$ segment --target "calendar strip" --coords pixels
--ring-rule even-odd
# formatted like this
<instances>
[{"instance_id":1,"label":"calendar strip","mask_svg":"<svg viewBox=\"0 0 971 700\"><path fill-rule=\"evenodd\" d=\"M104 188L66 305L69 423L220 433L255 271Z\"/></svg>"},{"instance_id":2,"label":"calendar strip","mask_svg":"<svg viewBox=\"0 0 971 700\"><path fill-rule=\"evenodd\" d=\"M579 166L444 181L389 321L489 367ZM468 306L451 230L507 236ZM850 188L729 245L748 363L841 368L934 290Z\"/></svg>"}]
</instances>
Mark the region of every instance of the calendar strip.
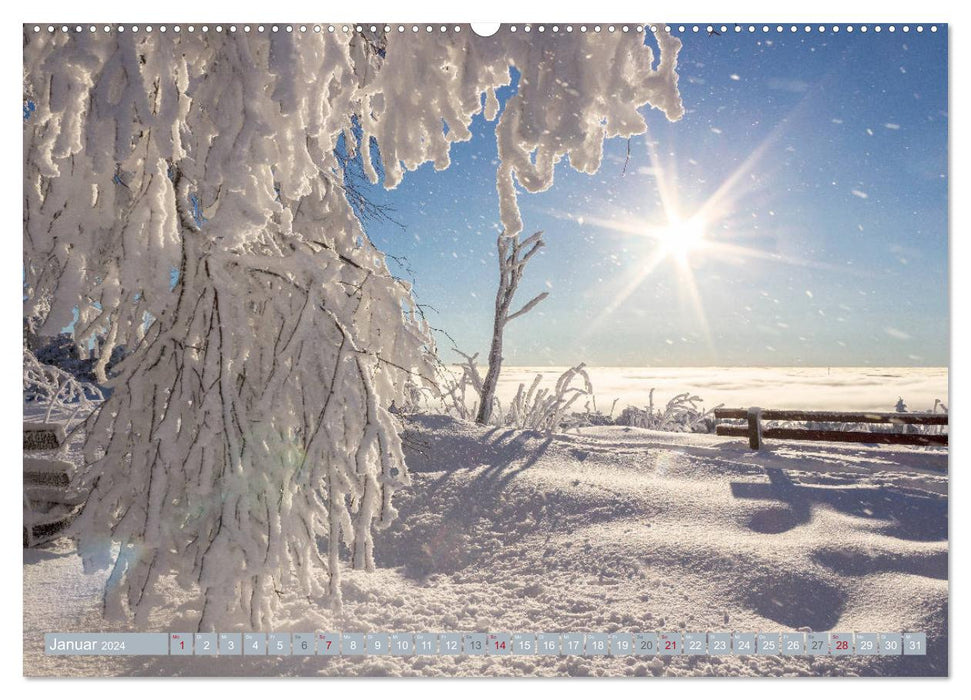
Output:
<instances>
[{"instance_id":1,"label":"calendar strip","mask_svg":"<svg viewBox=\"0 0 971 700\"><path fill-rule=\"evenodd\" d=\"M701 655L868 656L927 655L927 634L920 632L851 633L847 632L658 632L624 633L485 633L472 632L420 633L306 632L282 633L231 632L223 633L45 633L45 654L68 656L96 655L249 656L490 656L536 655L541 656L696 656Z\"/></svg>"}]
</instances>

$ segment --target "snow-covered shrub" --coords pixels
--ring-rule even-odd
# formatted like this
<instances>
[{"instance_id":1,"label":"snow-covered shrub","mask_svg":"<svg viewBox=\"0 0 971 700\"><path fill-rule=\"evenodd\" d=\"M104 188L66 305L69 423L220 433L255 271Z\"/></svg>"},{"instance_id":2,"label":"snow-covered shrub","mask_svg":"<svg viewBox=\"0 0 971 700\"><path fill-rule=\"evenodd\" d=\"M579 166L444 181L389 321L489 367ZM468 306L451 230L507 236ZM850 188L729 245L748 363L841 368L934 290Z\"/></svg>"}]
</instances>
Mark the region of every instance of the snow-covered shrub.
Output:
<instances>
[{"instance_id":1,"label":"snow-covered shrub","mask_svg":"<svg viewBox=\"0 0 971 700\"><path fill-rule=\"evenodd\" d=\"M931 411L932 414L936 414L939 412L945 414L949 413L948 408L940 399L936 399ZM944 426L922 426L926 430L928 434L944 434L948 432L949 426Z\"/></svg>"},{"instance_id":2,"label":"snow-covered shrub","mask_svg":"<svg viewBox=\"0 0 971 700\"><path fill-rule=\"evenodd\" d=\"M64 421L66 430L70 430L76 418L85 417L93 411L104 399L99 387L93 384L80 381L73 375L55 366L40 362L26 346L23 350L23 398L25 405L38 408L43 410L43 422Z\"/></svg>"},{"instance_id":3,"label":"snow-covered shrub","mask_svg":"<svg viewBox=\"0 0 971 700\"><path fill-rule=\"evenodd\" d=\"M478 353L468 355L458 350L453 349L464 358L464 362L459 366L461 373L458 377L447 366L439 365L437 374L438 384L438 393L446 413L462 420L474 420L477 414L479 402L482 394L483 382L477 363Z\"/></svg>"},{"instance_id":4,"label":"snow-covered shrub","mask_svg":"<svg viewBox=\"0 0 971 700\"><path fill-rule=\"evenodd\" d=\"M552 389L539 388L543 375L538 373L527 390L525 383L520 385L509 406L505 408L498 397L492 397L493 409L490 413L489 424L495 426L549 432L595 423L591 416L602 414L590 412L589 405L584 413L568 411L581 396L592 396L592 385L583 363L562 373ZM462 420L476 420L483 382L477 363L478 354L468 355L457 350L464 359L457 372L443 367L439 375L440 398L446 414ZM573 386L574 382L582 380L582 387Z\"/></svg>"},{"instance_id":5,"label":"snow-covered shrub","mask_svg":"<svg viewBox=\"0 0 971 700\"><path fill-rule=\"evenodd\" d=\"M390 275L382 255L366 237L350 200L338 151L359 160L368 179L395 188L405 173L428 162L445 169L452 142L468 140L474 115L497 119L499 217L508 236L522 231L516 184L529 193L548 189L561 158L584 173L598 170L605 137L629 137L647 130L639 108L650 104L675 120L683 114L675 70L680 41L661 30L656 35L659 57L638 32L549 34L502 33L485 40L468 31L414 36L366 32L39 32L24 28L24 100L35 105L24 120L24 317L41 316L40 334L53 334L73 322L79 349L98 337L104 360L118 344L131 350L109 379L100 363L95 370L114 392L88 424L86 455L98 480L75 527L86 567L112 567L105 591L105 609L145 621L159 577L174 573L182 586L203 591L201 629L215 629L225 617L245 617L252 630L270 626L284 590L323 596L340 605L340 548L346 543L354 567L372 568L372 528L393 522L392 493L408 481L391 403L403 401L408 378L431 378L431 339L405 284ZM520 72L519 88L500 113L495 90L511 82L511 66Z\"/></svg>"},{"instance_id":6,"label":"snow-covered shrub","mask_svg":"<svg viewBox=\"0 0 971 700\"><path fill-rule=\"evenodd\" d=\"M679 394L671 398L663 410L655 408L653 399L654 387L649 391L649 405L643 408L630 406L623 410L617 420L617 424L668 432L712 432L714 424L714 410L721 407L721 404L708 410L702 409L702 399L687 392Z\"/></svg>"},{"instance_id":7,"label":"snow-covered shrub","mask_svg":"<svg viewBox=\"0 0 971 700\"><path fill-rule=\"evenodd\" d=\"M610 412L605 414L597 408L596 396L591 393L590 398L585 404L583 412L575 412L571 414L574 421L577 427L616 425L616 420L613 415L619 400L617 397L612 401Z\"/></svg>"},{"instance_id":8,"label":"snow-covered shrub","mask_svg":"<svg viewBox=\"0 0 971 700\"><path fill-rule=\"evenodd\" d=\"M500 409L497 413L502 416L498 424L517 428L540 431L548 433L572 427L577 419L567 412L580 396L592 395L593 389L584 364L580 364L565 371L558 379L553 390L539 388L543 374L537 374L528 391L522 383L504 414ZM571 386L574 380L582 380L582 387Z\"/></svg>"}]
</instances>

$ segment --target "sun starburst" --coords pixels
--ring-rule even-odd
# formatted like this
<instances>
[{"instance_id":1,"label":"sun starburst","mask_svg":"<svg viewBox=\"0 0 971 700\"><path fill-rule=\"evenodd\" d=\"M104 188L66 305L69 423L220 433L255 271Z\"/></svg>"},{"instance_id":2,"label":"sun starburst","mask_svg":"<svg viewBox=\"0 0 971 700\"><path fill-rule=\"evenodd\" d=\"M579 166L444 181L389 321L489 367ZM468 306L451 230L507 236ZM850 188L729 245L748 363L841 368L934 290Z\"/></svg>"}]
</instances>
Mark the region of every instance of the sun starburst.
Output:
<instances>
[{"instance_id":1,"label":"sun starburst","mask_svg":"<svg viewBox=\"0 0 971 700\"><path fill-rule=\"evenodd\" d=\"M648 141L647 152L661 205L660 216L653 220L636 217L609 219L583 215L583 223L649 240L649 247L642 263L634 267L622 282L621 288L596 321L588 327L585 335L590 335L634 294L652 274L664 265L672 265L677 277L678 290L691 308L696 324L709 348L713 350L707 318L693 267L695 260L716 258L732 263L743 263L750 260L767 259L790 264L811 264L804 261L732 242L736 214L740 201L751 193L752 180L749 176L762 159L777 134L772 134L753 151L738 168L729 175L703 204L687 215L682 210L675 173L661 162L654 143Z\"/></svg>"}]
</instances>

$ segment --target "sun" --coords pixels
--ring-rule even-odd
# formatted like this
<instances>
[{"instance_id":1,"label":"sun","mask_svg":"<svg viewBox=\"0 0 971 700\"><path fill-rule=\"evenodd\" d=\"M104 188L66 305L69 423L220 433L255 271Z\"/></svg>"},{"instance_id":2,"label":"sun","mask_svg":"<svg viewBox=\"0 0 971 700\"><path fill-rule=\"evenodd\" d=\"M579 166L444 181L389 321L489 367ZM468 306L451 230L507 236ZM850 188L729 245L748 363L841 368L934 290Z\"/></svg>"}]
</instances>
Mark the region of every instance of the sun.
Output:
<instances>
[{"instance_id":1,"label":"sun","mask_svg":"<svg viewBox=\"0 0 971 700\"><path fill-rule=\"evenodd\" d=\"M708 244L706 225L702 217L696 216L685 221L678 218L671 219L667 225L656 228L651 231L651 235L659 243L659 252L664 256L680 261L685 261L692 252L705 248Z\"/></svg>"}]
</instances>

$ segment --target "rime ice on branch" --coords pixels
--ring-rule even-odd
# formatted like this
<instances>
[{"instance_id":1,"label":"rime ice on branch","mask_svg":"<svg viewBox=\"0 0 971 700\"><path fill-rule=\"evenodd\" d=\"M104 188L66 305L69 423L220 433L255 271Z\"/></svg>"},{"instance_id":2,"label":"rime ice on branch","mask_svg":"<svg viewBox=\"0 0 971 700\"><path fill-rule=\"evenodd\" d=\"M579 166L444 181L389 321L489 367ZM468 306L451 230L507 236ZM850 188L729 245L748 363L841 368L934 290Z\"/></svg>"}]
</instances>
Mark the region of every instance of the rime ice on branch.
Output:
<instances>
[{"instance_id":1,"label":"rime ice on branch","mask_svg":"<svg viewBox=\"0 0 971 700\"><path fill-rule=\"evenodd\" d=\"M359 153L369 178L391 187L424 162L447 168L451 142L469 139L473 115L498 116L497 88L510 82L510 65L520 72L518 92L503 109L496 131L501 159L497 177L502 224L510 236L521 231L514 181L532 193L552 185L554 165L565 155L577 170L596 171L605 137L639 134L647 127L637 108L653 104L674 120L682 114L675 70L680 41L659 33L659 63L641 33L496 35L485 40L467 31L422 36L348 33L33 32L26 28L24 42L24 121L24 316L42 316L48 334L74 322L78 345L100 337L105 358L116 343L133 349L109 383L115 391L88 425L87 455L97 482L75 532L89 567L113 567L104 598L107 610L146 619L158 577L175 572L183 587L200 586L204 596L202 629L243 610L252 629L269 626L283 590L340 599L340 546L346 542L354 567L373 568L371 529L393 521L392 493L409 480L389 406L409 382L430 375L431 340L405 285L392 277L349 206L336 147Z\"/></svg>"}]
</instances>

